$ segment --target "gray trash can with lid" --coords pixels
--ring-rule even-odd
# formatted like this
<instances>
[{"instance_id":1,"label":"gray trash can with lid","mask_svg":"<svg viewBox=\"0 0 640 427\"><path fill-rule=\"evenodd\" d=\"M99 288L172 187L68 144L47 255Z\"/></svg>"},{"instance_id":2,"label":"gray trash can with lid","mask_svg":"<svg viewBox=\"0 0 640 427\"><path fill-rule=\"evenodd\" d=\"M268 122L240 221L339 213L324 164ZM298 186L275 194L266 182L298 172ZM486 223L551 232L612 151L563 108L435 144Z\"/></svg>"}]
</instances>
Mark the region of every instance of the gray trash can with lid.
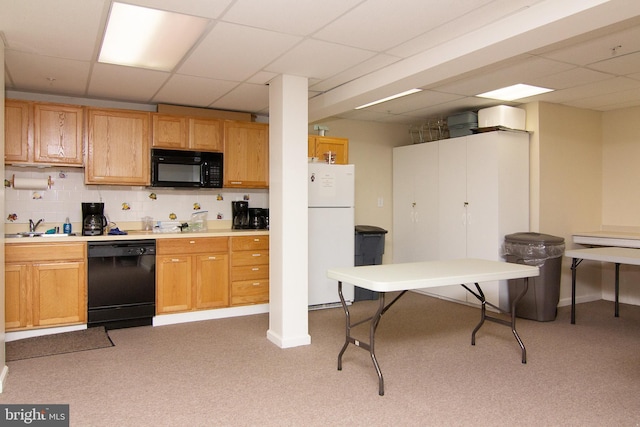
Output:
<instances>
[{"instance_id":1,"label":"gray trash can with lid","mask_svg":"<svg viewBox=\"0 0 640 427\"><path fill-rule=\"evenodd\" d=\"M560 289L561 265L565 247L564 238L547 234L532 232L521 232L505 236L504 253L507 262L517 263L539 267L540 272L539 276L530 278L528 290L516 307L516 316L523 318L540 321L552 321L556 318ZM522 289L524 279L508 280L509 304L513 302Z\"/></svg>"},{"instance_id":2,"label":"gray trash can with lid","mask_svg":"<svg viewBox=\"0 0 640 427\"><path fill-rule=\"evenodd\" d=\"M384 253L385 237L387 230L376 226L364 225L355 225L355 255L354 266L375 265L382 264L382 257ZM373 300L378 299L379 293L355 286L354 301L369 300Z\"/></svg>"}]
</instances>

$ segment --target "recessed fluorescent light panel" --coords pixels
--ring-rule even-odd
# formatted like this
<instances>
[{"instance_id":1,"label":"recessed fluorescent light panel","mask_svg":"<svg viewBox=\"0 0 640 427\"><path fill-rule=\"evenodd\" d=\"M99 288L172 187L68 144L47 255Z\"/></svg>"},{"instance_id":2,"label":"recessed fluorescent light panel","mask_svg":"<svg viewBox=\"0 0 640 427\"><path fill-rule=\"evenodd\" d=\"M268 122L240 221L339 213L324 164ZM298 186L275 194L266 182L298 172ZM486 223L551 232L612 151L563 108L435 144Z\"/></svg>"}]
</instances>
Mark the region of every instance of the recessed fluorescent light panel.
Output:
<instances>
[{"instance_id":1,"label":"recessed fluorescent light panel","mask_svg":"<svg viewBox=\"0 0 640 427\"><path fill-rule=\"evenodd\" d=\"M99 62L166 71L172 70L201 36L208 24L208 19L120 3L114 2L112 6L98 60Z\"/></svg>"},{"instance_id":2,"label":"recessed fluorescent light panel","mask_svg":"<svg viewBox=\"0 0 640 427\"><path fill-rule=\"evenodd\" d=\"M517 84L511 86L480 94L475 96L480 97L507 101L511 101L537 95L544 93L554 91L551 89L533 86L525 84Z\"/></svg>"},{"instance_id":3,"label":"recessed fluorescent light panel","mask_svg":"<svg viewBox=\"0 0 640 427\"><path fill-rule=\"evenodd\" d=\"M415 88L381 99L356 107L355 109L361 109L388 101L394 99L409 95L415 93L422 91L422 89L419 89Z\"/></svg>"}]
</instances>

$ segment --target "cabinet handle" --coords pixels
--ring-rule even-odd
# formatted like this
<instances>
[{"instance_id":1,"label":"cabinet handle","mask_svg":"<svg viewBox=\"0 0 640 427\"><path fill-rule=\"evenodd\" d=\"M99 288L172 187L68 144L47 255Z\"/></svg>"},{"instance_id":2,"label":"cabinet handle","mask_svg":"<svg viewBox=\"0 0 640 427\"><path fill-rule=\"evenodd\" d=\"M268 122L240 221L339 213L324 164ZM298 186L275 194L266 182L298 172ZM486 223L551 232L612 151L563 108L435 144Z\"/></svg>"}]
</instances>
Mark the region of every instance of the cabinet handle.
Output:
<instances>
[{"instance_id":1,"label":"cabinet handle","mask_svg":"<svg viewBox=\"0 0 640 427\"><path fill-rule=\"evenodd\" d=\"M179 259L172 258L171 261L172 262L178 262L181 260Z\"/></svg>"},{"instance_id":2,"label":"cabinet handle","mask_svg":"<svg viewBox=\"0 0 640 427\"><path fill-rule=\"evenodd\" d=\"M214 256L209 256L208 259L210 260L214 260L217 258Z\"/></svg>"},{"instance_id":3,"label":"cabinet handle","mask_svg":"<svg viewBox=\"0 0 640 427\"><path fill-rule=\"evenodd\" d=\"M253 270L251 271L258 271L261 269L257 267L255 267L251 269Z\"/></svg>"},{"instance_id":4,"label":"cabinet handle","mask_svg":"<svg viewBox=\"0 0 640 427\"><path fill-rule=\"evenodd\" d=\"M242 181L231 181L231 184L239 185L243 183Z\"/></svg>"},{"instance_id":5,"label":"cabinet handle","mask_svg":"<svg viewBox=\"0 0 640 427\"><path fill-rule=\"evenodd\" d=\"M253 257L259 257L262 255L258 253L255 254L252 254Z\"/></svg>"},{"instance_id":6,"label":"cabinet handle","mask_svg":"<svg viewBox=\"0 0 640 427\"><path fill-rule=\"evenodd\" d=\"M259 282L255 282L251 285L256 286L260 286L261 283Z\"/></svg>"}]
</instances>

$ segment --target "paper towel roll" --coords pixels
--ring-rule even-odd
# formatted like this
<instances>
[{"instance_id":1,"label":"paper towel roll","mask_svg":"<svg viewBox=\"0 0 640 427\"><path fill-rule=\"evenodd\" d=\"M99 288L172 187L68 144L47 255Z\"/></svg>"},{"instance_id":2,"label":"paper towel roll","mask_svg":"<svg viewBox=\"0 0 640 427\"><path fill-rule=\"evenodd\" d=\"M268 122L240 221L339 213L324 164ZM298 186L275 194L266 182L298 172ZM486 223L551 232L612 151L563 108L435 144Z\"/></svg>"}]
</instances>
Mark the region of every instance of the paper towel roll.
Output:
<instances>
[{"instance_id":1,"label":"paper towel roll","mask_svg":"<svg viewBox=\"0 0 640 427\"><path fill-rule=\"evenodd\" d=\"M13 185L14 189L26 189L41 190L45 190L49 188L49 179L45 178L13 178Z\"/></svg>"}]
</instances>

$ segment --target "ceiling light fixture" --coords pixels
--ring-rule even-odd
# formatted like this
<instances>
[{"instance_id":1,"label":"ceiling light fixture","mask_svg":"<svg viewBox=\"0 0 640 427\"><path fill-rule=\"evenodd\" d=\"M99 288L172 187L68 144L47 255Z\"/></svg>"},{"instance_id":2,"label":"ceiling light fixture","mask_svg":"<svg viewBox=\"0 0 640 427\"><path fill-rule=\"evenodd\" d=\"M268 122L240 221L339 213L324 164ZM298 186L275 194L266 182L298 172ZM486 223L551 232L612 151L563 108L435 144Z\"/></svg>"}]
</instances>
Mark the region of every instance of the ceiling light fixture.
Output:
<instances>
[{"instance_id":1,"label":"ceiling light fixture","mask_svg":"<svg viewBox=\"0 0 640 427\"><path fill-rule=\"evenodd\" d=\"M166 71L172 70L201 36L209 21L203 18L120 3L114 2L111 9L98 61L102 63L106 63Z\"/></svg>"},{"instance_id":2,"label":"ceiling light fixture","mask_svg":"<svg viewBox=\"0 0 640 427\"><path fill-rule=\"evenodd\" d=\"M357 107L355 108L356 110L365 108L391 100L405 96L422 91L422 89L414 88L391 96L374 101Z\"/></svg>"},{"instance_id":3,"label":"ceiling light fixture","mask_svg":"<svg viewBox=\"0 0 640 427\"><path fill-rule=\"evenodd\" d=\"M476 95L478 97L502 100L505 101L511 101L553 91L553 89L551 89L523 84L517 84L492 91L491 91Z\"/></svg>"}]
</instances>

